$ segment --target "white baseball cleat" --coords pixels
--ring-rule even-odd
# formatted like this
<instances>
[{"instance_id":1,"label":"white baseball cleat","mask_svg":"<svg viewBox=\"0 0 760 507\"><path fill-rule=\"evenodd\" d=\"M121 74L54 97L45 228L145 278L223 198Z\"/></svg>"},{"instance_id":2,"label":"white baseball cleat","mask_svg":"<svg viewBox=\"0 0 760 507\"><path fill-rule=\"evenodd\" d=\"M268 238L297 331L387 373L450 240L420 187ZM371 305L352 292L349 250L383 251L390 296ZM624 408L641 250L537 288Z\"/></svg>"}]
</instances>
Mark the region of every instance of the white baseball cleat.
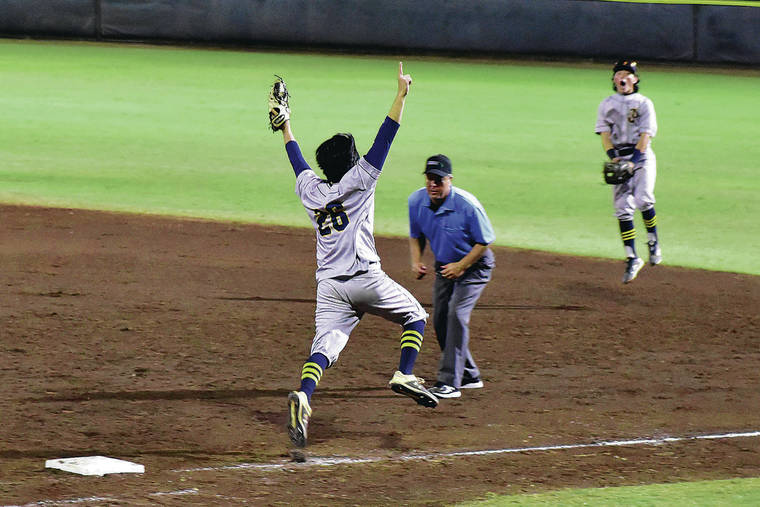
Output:
<instances>
[{"instance_id":1,"label":"white baseball cleat","mask_svg":"<svg viewBox=\"0 0 760 507\"><path fill-rule=\"evenodd\" d=\"M626 269L622 278L622 282L626 284L629 283L635 279L638 273L644 265L644 261L638 257L629 257L626 261Z\"/></svg>"},{"instance_id":2,"label":"white baseball cleat","mask_svg":"<svg viewBox=\"0 0 760 507\"><path fill-rule=\"evenodd\" d=\"M409 397L413 399L419 404L426 407L435 408L438 404L438 399L422 385L423 380L411 374L406 375L397 370L389 382L389 387L395 392Z\"/></svg>"},{"instance_id":3,"label":"white baseball cleat","mask_svg":"<svg viewBox=\"0 0 760 507\"><path fill-rule=\"evenodd\" d=\"M289 436L294 445L301 448L305 447L307 442L307 431L309 419L312 412L306 394L301 391L291 391L288 396L288 430Z\"/></svg>"},{"instance_id":4,"label":"white baseball cleat","mask_svg":"<svg viewBox=\"0 0 760 507\"><path fill-rule=\"evenodd\" d=\"M653 266L659 264L662 260L662 255L661 250L657 241L652 241L648 243L649 251L649 264Z\"/></svg>"}]
</instances>

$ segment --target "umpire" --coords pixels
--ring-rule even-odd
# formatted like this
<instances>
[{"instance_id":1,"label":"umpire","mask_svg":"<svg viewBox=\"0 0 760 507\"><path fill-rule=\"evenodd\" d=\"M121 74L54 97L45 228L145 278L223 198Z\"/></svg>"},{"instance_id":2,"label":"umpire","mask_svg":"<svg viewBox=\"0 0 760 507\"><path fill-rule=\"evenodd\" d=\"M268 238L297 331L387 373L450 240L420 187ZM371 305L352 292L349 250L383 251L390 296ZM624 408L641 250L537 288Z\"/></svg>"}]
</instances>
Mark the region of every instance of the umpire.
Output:
<instances>
[{"instance_id":1,"label":"umpire","mask_svg":"<svg viewBox=\"0 0 760 507\"><path fill-rule=\"evenodd\" d=\"M447 156L439 154L427 159L425 169L426 186L409 195L408 204L409 211L411 268L419 280L429 271L421 259L427 241L435 257L435 280L433 289L434 303L433 320L438 342L442 351L436 383L429 391L439 398L459 398L462 388L483 388L480 372L469 350L469 323L472 310L491 277L495 256L487 246L495 240L492 226L483 207L473 195L452 185L452 164Z\"/></svg>"}]
</instances>

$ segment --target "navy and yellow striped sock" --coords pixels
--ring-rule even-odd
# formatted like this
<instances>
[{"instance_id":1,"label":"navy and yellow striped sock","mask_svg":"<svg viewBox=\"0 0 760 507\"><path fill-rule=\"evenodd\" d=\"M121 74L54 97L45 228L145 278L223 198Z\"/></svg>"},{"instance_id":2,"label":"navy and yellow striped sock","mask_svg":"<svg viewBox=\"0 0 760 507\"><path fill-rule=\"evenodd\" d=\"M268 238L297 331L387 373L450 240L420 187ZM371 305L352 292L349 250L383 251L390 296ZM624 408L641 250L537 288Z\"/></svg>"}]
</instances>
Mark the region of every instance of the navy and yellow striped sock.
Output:
<instances>
[{"instance_id":1,"label":"navy and yellow striped sock","mask_svg":"<svg viewBox=\"0 0 760 507\"><path fill-rule=\"evenodd\" d=\"M657 218L656 213L654 207L642 211L642 215L647 231L648 242L657 242Z\"/></svg>"},{"instance_id":2,"label":"navy and yellow striped sock","mask_svg":"<svg viewBox=\"0 0 760 507\"><path fill-rule=\"evenodd\" d=\"M636 233L633 219L629 220L619 220L619 225L621 237L623 242L627 257L636 257L635 242Z\"/></svg>"},{"instance_id":3,"label":"navy and yellow striped sock","mask_svg":"<svg viewBox=\"0 0 760 507\"><path fill-rule=\"evenodd\" d=\"M399 365L399 370L404 374L411 374L417 357L422 345L425 325L425 320L420 320L411 323L404 326L404 330L401 336L400 346L401 348L401 355Z\"/></svg>"},{"instance_id":4,"label":"navy and yellow striped sock","mask_svg":"<svg viewBox=\"0 0 760 507\"><path fill-rule=\"evenodd\" d=\"M311 355L302 367L300 391L304 392L310 400L313 393L329 363L327 357L320 353L316 353Z\"/></svg>"}]
</instances>

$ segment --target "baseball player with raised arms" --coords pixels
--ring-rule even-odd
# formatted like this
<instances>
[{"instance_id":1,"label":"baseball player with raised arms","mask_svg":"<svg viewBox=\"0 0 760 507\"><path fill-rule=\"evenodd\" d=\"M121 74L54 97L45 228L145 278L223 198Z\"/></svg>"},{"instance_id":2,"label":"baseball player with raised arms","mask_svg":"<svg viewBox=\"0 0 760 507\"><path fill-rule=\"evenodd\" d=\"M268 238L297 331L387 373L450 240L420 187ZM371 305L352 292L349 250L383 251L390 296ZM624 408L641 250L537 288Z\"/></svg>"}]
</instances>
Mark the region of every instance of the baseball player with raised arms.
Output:
<instances>
[{"instance_id":1,"label":"baseball player with raised arms","mask_svg":"<svg viewBox=\"0 0 760 507\"><path fill-rule=\"evenodd\" d=\"M317 282L316 329L311 348L311 354L302 367L300 388L288 395L288 430L291 441L298 447L306 446L308 423L312 413L311 397L325 370L335 364L352 331L365 313L375 314L402 326L399 367L390 380L389 387L396 392L408 396L422 406L435 407L438 401L411 372L422 344L427 314L414 297L382 271L373 236L375 188L389 150L400 124L405 102L412 80L399 63L397 94L372 146L364 157L359 158L352 134L337 134L320 145L316 151L316 159L326 178L322 180L307 164L292 133L286 88L281 81L275 83L270 99L270 122L272 129L282 131L288 157L296 176L296 192L310 218L316 234Z\"/></svg>"},{"instance_id":2,"label":"baseball player with raised arms","mask_svg":"<svg viewBox=\"0 0 760 507\"><path fill-rule=\"evenodd\" d=\"M636 61L619 59L613 67L613 89L616 93L604 99L599 105L595 129L595 133L601 136L602 145L609 158L614 161L629 160L633 165L633 174L627 181L613 186L613 201L626 256L626 266L622 281L628 283L635 279L645 262L637 255L635 247L634 213L636 209L640 209L647 232L650 265L657 265L663 260L658 238L654 191L656 176L656 158L650 142L657 135L657 122L654 106L651 100L638 92L639 80Z\"/></svg>"}]
</instances>

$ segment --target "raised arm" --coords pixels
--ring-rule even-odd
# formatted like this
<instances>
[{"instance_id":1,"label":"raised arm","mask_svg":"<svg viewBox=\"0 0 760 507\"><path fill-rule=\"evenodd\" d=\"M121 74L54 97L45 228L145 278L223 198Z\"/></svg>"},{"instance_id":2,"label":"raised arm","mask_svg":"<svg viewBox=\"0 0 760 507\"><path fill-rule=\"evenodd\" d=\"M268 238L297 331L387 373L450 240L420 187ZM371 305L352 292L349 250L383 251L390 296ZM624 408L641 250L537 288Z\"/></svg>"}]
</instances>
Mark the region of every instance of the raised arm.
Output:
<instances>
[{"instance_id":1,"label":"raised arm","mask_svg":"<svg viewBox=\"0 0 760 507\"><path fill-rule=\"evenodd\" d=\"M287 143L291 141L295 141L295 139L292 133L290 124L290 120L286 120L286 121L282 128L282 131L284 142L287 146Z\"/></svg>"},{"instance_id":2,"label":"raised arm","mask_svg":"<svg viewBox=\"0 0 760 507\"><path fill-rule=\"evenodd\" d=\"M311 169L303 157L298 144L293 136L289 119L286 120L281 129L286 150L288 157L296 177L305 170Z\"/></svg>"},{"instance_id":3,"label":"raised arm","mask_svg":"<svg viewBox=\"0 0 760 507\"><path fill-rule=\"evenodd\" d=\"M285 83L282 77L275 75L276 79L270 90L268 102L269 109L268 113L270 126L273 132L280 130L282 132L286 150L289 160L297 178L301 172L310 168L302 156L300 149L292 133L290 122L289 92Z\"/></svg>"},{"instance_id":4,"label":"raised arm","mask_svg":"<svg viewBox=\"0 0 760 507\"><path fill-rule=\"evenodd\" d=\"M403 112L405 100L413 80L409 74L403 74L403 66L402 62L399 62L398 85L398 91L390 110L387 116L400 125Z\"/></svg>"},{"instance_id":5,"label":"raised arm","mask_svg":"<svg viewBox=\"0 0 760 507\"><path fill-rule=\"evenodd\" d=\"M410 88L412 80L411 76L403 74L402 62L399 62L398 83L398 87L396 96L392 104L388 115L380 128L372 146L364 158L374 167L381 170L383 166L393 140L399 128L404 106L405 100Z\"/></svg>"}]
</instances>

